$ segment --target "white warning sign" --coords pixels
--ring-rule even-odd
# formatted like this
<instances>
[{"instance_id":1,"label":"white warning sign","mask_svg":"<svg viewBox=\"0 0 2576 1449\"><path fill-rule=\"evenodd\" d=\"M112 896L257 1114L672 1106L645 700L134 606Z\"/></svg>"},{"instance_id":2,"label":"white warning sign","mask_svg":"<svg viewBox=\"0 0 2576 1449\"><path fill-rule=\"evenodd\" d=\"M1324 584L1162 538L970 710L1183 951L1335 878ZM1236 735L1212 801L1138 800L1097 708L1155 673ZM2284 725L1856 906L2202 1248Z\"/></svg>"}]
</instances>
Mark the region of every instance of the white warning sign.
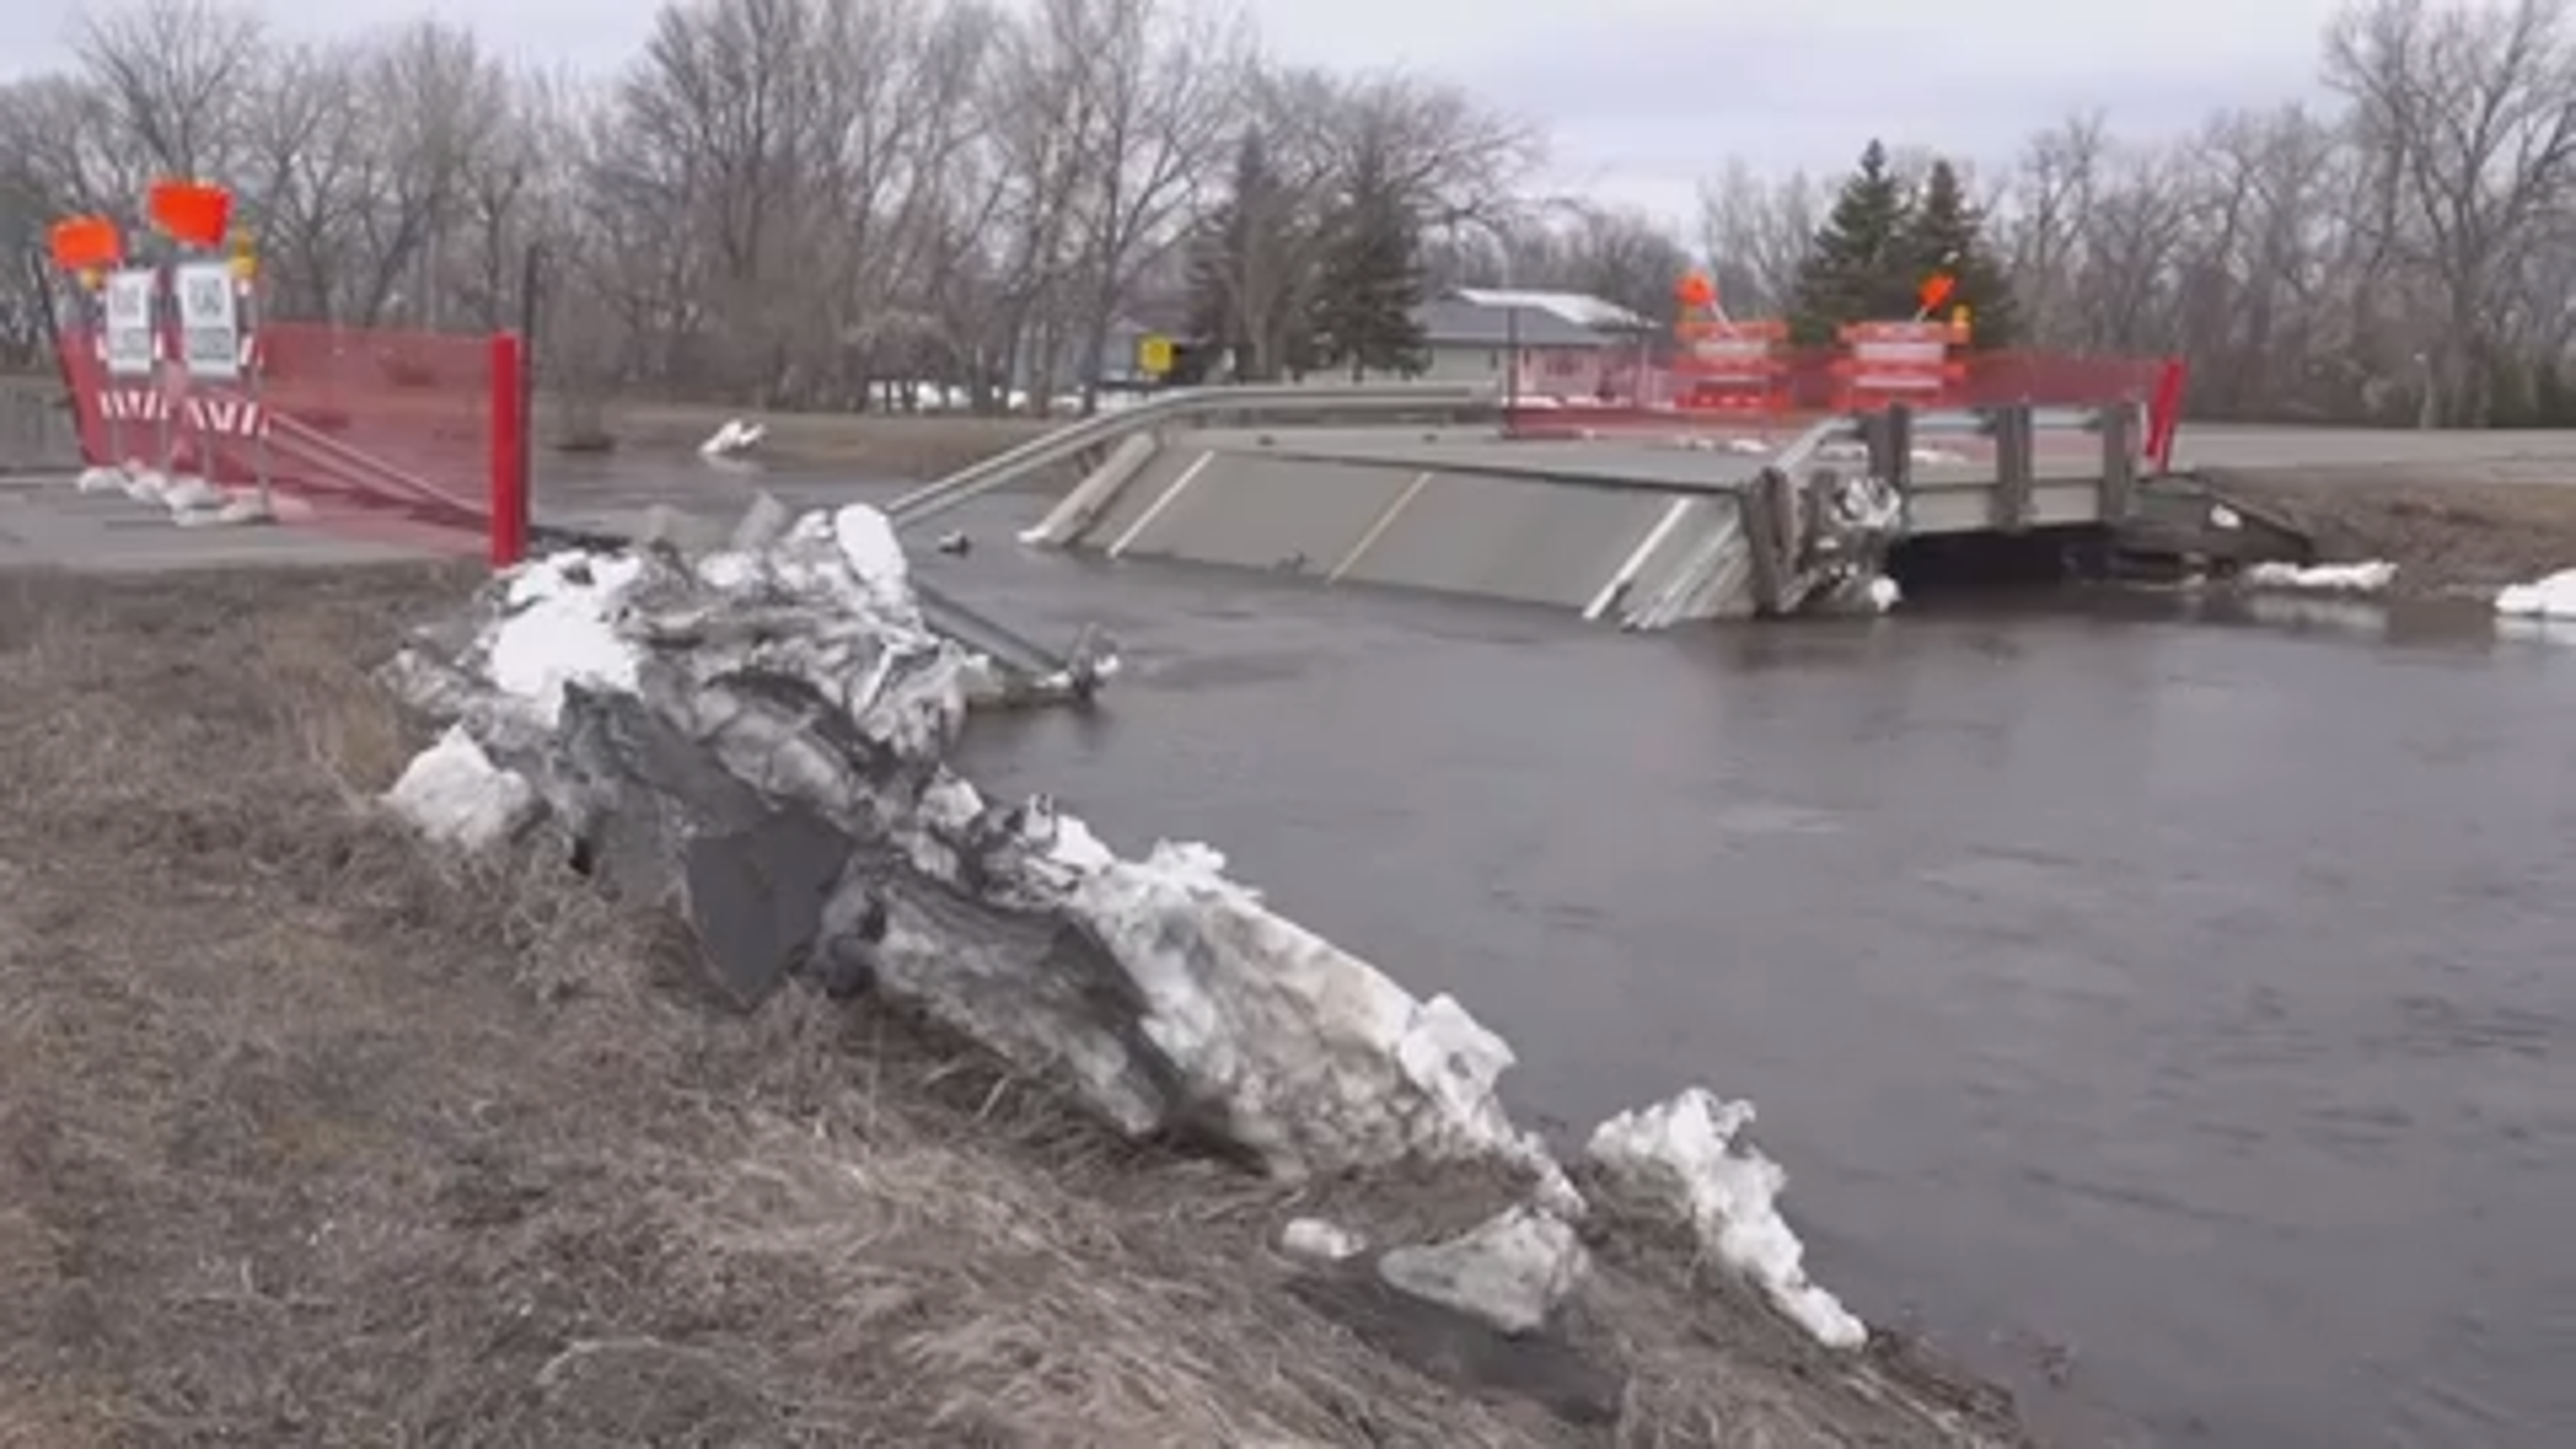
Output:
<instances>
[{"instance_id":1,"label":"white warning sign","mask_svg":"<svg viewBox=\"0 0 2576 1449\"><path fill-rule=\"evenodd\" d=\"M114 271L107 276L103 290L103 347L105 364L109 375L122 378L148 377L156 370L157 352L153 301L157 290L157 272L145 268Z\"/></svg>"},{"instance_id":2,"label":"white warning sign","mask_svg":"<svg viewBox=\"0 0 2576 1449\"><path fill-rule=\"evenodd\" d=\"M183 262L174 271L183 366L193 379L236 380L241 374L241 334L238 298L229 262L218 260Z\"/></svg>"}]
</instances>

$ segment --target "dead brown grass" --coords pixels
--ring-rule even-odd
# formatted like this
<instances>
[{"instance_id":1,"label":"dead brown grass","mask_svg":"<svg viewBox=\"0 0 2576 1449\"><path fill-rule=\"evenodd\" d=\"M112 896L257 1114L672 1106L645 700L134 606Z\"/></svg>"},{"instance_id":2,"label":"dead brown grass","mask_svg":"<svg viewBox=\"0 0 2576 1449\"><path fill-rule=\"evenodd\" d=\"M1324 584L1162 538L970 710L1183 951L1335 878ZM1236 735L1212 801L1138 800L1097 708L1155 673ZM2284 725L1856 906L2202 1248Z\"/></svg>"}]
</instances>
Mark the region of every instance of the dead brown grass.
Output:
<instances>
[{"instance_id":1,"label":"dead brown grass","mask_svg":"<svg viewBox=\"0 0 2576 1449\"><path fill-rule=\"evenodd\" d=\"M621 401L608 404L601 424L619 452L688 453L731 417L755 417L769 428L760 455L773 466L843 469L888 478L925 479L940 476L1027 441L1062 423L1023 417L984 417L948 414L758 412L715 405ZM560 436L545 420L541 403L540 439Z\"/></svg>"},{"instance_id":2,"label":"dead brown grass","mask_svg":"<svg viewBox=\"0 0 2576 1449\"><path fill-rule=\"evenodd\" d=\"M1106 1139L1037 1090L878 1011L794 995L749 1018L711 1013L665 986L687 974L685 944L652 915L617 914L546 859L435 865L367 807L419 739L363 677L407 621L456 597L465 575L424 569L110 580L6 576L0 582L0 1171L0 1445L599 1445L1925 1445L2006 1435L2008 1414L1976 1389L1940 1383L1905 1353L1833 1362L1727 1293L1682 1293L1674 1258L1618 1248L1581 1315L1580 1343L1631 1374L1619 1426L1578 1430L1516 1398L1481 1396L1403 1366L1285 1289L1296 1270L1264 1246L1292 1212L1319 1209L1382 1231L1461 1227L1500 1198L1490 1176L1289 1191Z\"/></svg>"},{"instance_id":3,"label":"dead brown grass","mask_svg":"<svg viewBox=\"0 0 2576 1449\"><path fill-rule=\"evenodd\" d=\"M2230 474L2212 479L2224 493L2278 515L2314 538L2322 561L2353 562L2385 560L2399 565L2397 588L2412 596L2483 592L2576 566L2576 486L2538 482L2492 482L2412 475L2408 470L2392 468L2314 476L2291 471Z\"/></svg>"}]
</instances>

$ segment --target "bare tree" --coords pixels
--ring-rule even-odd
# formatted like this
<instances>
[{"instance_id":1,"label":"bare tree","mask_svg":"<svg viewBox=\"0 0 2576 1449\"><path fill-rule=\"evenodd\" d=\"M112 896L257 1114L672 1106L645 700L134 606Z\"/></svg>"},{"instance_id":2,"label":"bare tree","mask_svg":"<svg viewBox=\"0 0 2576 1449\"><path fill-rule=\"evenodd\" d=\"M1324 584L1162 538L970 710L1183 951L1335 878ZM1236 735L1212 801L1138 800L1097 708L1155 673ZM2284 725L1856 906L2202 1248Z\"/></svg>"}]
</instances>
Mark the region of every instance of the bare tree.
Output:
<instances>
[{"instance_id":1,"label":"bare tree","mask_svg":"<svg viewBox=\"0 0 2576 1449\"><path fill-rule=\"evenodd\" d=\"M1741 159L1732 159L1716 178L1700 184L1700 247L1725 304L1751 315L1782 315L1788 309L1802 261L1822 219L1824 210L1815 184L1802 172L1769 184Z\"/></svg>"},{"instance_id":2,"label":"bare tree","mask_svg":"<svg viewBox=\"0 0 2576 1449\"><path fill-rule=\"evenodd\" d=\"M2438 298L2440 329L2426 341L2430 375L2424 403L2425 420L2476 421L2486 409L2486 376L2479 366L2499 343L2498 319L2513 310L2505 288L2565 204L2576 157L2576 50L2571 50L2564 0L2520 0L2494 7L2433 9L2419 0L2371 0L2342 12L2327 32L2326 76L2354 105L2355 139L2385 158L2409 224L2402 232Z\"/></svg>"},{"instance_id":3,"label":"bare tree","mask_svg":"<svg viewBox=\"0 0 2576 1449\"><path fill-rule=\"evenodd\" d=\"M109 125L135 158L164 174L190 178L218 173L235 159L244 104L255 92L265 33L255 14L213 0L143 0L132 8L92 14L82 25L74 47Z\"/></svg>"}]
</instances>

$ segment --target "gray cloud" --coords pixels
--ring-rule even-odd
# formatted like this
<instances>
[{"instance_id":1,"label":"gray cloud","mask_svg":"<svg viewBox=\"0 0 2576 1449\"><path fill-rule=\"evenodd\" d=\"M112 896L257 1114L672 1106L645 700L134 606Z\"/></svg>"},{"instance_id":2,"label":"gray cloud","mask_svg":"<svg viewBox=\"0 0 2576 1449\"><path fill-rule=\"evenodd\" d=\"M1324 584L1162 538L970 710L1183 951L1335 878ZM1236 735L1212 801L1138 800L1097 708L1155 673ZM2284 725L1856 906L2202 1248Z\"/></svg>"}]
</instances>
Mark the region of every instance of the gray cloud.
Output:
<instances>
[{"instance_id":1,"label":"gray cloud","mask_svg":"<svg viewBox=\"0 0 2576 1449\"><path fill-rule=\"evenodd\" d=\"M2269 104L2314 92L2318 34L2334 0L2163 0L2154 6L2041 6L2029 0L1836 0L1832 5L1713 3L1709 0L1404 0L1248 0L1270 47L1297 59L1355 68L1400 69L1454 80L1551 131L1557 184L1685 215L1693 181L1735 156L1769 169L1841 170L1870 136L2000 165L2037 129L2075 112L2102 109L2120 130L2148 135L2182 130L2219 106ZM620 64L643 40L652 10L636 0L339 0L326 7L268 10L285 33L311 37L394 24L428 10L476 29L514 59L597 70ZM62 62L83 0L13 0L14 34L0 66L26 71Z\"/></svg>"}]
</instances>

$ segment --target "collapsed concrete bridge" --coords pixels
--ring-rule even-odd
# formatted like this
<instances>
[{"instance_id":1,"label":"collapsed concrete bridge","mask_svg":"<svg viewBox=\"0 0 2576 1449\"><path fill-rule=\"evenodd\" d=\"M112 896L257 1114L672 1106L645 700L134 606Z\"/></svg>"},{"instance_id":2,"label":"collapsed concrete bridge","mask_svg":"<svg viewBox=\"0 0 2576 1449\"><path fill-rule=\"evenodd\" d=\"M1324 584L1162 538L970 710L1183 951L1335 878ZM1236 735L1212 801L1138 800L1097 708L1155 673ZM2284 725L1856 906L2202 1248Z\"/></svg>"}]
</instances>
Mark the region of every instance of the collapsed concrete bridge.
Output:
<instances>
[{"instance_id":1,"label":"collapsed concrete bridge","mask_svg":"<svg viewBox=\"0 0 2576 1449\"><path fill-rule=\"evenodd\" d=\"M2134 527L2161 549L2189 544L2212 512L2199 492L2155 476L2142 403L1830 415L1783 441L1707 431L1677 417L1662 430L1586 436L1562 414L1545 440L1522 436L1489 390L1454 385L1214 388L1164 394L1125 412L1086 420L916 491L891 507L897 524L917 527L962 502L1080 458L1085 473L1023 541L1126 559L1169 559L1294 574L1322 582L1422 589L1564 607L1629 628L1659 628L1692 620L1784 614L1874 588L1893 550L1917 540L1979 538L2116 545ZM2195 546L2279 551L2295 544L2225 511L2235 536Z\"/></svg>"}]
</instances>

